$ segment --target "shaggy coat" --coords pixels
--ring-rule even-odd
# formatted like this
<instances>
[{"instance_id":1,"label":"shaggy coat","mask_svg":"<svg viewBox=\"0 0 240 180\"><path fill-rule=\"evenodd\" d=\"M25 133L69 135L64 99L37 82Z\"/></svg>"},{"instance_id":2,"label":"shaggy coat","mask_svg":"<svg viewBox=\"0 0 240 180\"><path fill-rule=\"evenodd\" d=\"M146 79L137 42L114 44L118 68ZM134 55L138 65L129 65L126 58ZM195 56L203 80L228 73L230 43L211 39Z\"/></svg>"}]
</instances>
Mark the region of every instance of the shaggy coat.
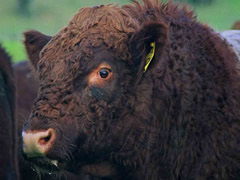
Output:
<instances>
[{"instance_id":1,"label":"shaggy coat","mask_svg":"<svg viewBox=\"0 0 240 180\"><path fill-rule=\"evenodd\" d=\"M209 27L198 22L193 12L189 10L186 6L180 7L170 1L166 4L156 1L144 0L144 4L135 3L121 7L114 5L104 5L91 8L82 8L70 21L68 25L43 45L48 36L35 32L25 32L25 43L29 56L35 64L40 80L40 88L30 116L23 132L34 132L53 128L57 137L45 155L45 159L35 158L25 158L41 169L54 172L65 168L76 173L83 171L100 176L110 176L114 179L153 179L192 179L196 180L205 179L240 179L240 84L239 63L235 54L223 39ZM150 44L155 42L155 52L152 60L146 71L144 70L149 53L154 51ZM58 168L50 165L48 160L58 160ZM97 167L106 168L105 173L96 171Z\"/></svg>"},{"instance_id":2,"label":"shaggy coat","mask_svg":"<svg viewBox=\"0 0 240 180\"><path fill-rule=\"evenodd\" d=\"M0 135L0 180L14 180L18 179L17 170L17 161L15 151L16 147L15 146L15 117L15 91L14 78L13 71L11 65L11 59L5 51L0 45L0 128L1 126Z\"/></svg>"}]
</instances>

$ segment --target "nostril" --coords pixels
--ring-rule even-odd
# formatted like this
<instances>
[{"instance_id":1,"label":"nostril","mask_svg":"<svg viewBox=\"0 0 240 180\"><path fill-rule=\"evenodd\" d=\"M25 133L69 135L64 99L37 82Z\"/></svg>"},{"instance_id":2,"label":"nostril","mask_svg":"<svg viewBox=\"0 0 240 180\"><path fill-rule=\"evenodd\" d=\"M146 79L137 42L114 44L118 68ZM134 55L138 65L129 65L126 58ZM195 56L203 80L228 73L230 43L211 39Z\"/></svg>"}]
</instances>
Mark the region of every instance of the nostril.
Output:
<instances>
[{"instance_id":1,"label":"nostril","mask_svg":"<svg viewBox=\"0 0 240 180\"><path fill-rule=\"evenodd\" d=\"M41 147L42 146L50 144L55 138L55 134L53 129L48 129L46 134L45 134L39 138L38 143Z\"/></svg>"},{"instance_id":2,"label":"nostril","mask_svg":"<svg viewBox=\"0 0 240 180\"><path fill-rule=\"evenodd\" d=\"M46 145L50 140L52 136L52 133L48 133L50 134L46 137L44 137L40 138L38 143L41 145Z\"/></svg>"}]
</instances>

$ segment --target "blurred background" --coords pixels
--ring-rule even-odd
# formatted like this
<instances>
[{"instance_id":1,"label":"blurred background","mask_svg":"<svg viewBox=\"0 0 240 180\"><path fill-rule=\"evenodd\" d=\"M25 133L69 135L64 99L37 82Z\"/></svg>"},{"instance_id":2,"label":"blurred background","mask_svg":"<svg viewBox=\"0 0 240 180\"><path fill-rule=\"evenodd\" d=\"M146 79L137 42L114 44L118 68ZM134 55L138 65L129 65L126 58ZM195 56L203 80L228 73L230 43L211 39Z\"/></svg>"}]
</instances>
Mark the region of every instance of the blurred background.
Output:
<instances>
[{"instance_id":1,"label":"blurred background","mask_svg":"<svg viewBox=\"0 0 240 180\"><path fill-rule=\"evenodd\" d=\"M69 19L83 6L90 6L102 4L117 3L122 5L130 2L130 0L0 0L0 41L10 54L15 62L18 62L27 59L22 42L23 38L22 33L28 30L35 29L49 35L53 35L59 31L63 27L67 25ZM240 20L240 0L174 0L176 1L189 3L196 14L200 22L208 24L215 30L220 31L231 29L233 24L238 20Z\"/></svg>"}]
</instances>

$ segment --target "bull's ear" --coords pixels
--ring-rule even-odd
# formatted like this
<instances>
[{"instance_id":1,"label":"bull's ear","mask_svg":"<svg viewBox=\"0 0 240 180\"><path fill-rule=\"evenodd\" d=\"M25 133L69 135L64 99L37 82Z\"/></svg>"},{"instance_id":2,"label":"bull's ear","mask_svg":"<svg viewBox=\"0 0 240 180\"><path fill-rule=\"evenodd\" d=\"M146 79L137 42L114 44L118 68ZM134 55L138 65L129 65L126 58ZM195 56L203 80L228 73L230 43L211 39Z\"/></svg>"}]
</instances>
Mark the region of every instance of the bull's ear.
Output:
<instances>
[{"instance_id":1,"label":"bull's ear","mask_svg":"<svg viewBox=\"0 0 240 180\"><path fill-rule=\"evenodd\" d=\"M31 62L35 69L37 68L37 64L39 60L39 56L40 52L45 45L50 41L51 37L43 34L37 31L28 31L24 33L24 42L25 48L27 52L29 58Z\"/></svg>"},{"instance_id":2,"label":"bull's ear","mask_svg":"<svg viewBox=\"0 0 240 180\"><path fill-rule=\"evenodd\" d=\"M132 35L129 42L129 47L134 60L134 67L137 67L136 73L137 76L136 83L138 83L142 77L144 73L145 73L150 70L153 65L160 57L162 55L163 49L167 42L168 36L168 28L166 24L156 22L152 22L145 25L138 31L132 34Z\"/></svg>"}]
</instances>

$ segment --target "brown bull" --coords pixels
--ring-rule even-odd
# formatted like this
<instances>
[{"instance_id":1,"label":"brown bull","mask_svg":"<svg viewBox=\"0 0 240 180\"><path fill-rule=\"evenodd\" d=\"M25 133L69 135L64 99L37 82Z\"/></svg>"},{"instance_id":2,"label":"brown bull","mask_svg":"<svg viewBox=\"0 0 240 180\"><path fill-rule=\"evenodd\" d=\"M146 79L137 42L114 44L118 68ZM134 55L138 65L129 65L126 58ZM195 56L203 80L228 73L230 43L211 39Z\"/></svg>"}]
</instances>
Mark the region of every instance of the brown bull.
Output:
<instances>
[{"instance_id":1,"label":"brown bull","mask_svg":"<svg viewBox=\"0 0 240 180\"><path fill-rule=\"evenodd\" d=\"M223 39L209 27L198 22L193 12L186 7L180 7L170 1L166 4L156 1L144 0L144 4L135 3L121 7L114 5L106 5L89 8L83 8L72 18L67 26L49 40L48 36L32 31L25 33L25 44L30 58L35 64L40 80L40 87L29 119L23 130L23 145L22 149L26 160L32 163L40 171L46 171L54 173L67 169L75 173L83 171L101 176L110 176L114 179L225 179L240 179L240 84L239 63L236 55ZM107 170L96 173L98 168Z\"/></svg>"}]
</instances>

